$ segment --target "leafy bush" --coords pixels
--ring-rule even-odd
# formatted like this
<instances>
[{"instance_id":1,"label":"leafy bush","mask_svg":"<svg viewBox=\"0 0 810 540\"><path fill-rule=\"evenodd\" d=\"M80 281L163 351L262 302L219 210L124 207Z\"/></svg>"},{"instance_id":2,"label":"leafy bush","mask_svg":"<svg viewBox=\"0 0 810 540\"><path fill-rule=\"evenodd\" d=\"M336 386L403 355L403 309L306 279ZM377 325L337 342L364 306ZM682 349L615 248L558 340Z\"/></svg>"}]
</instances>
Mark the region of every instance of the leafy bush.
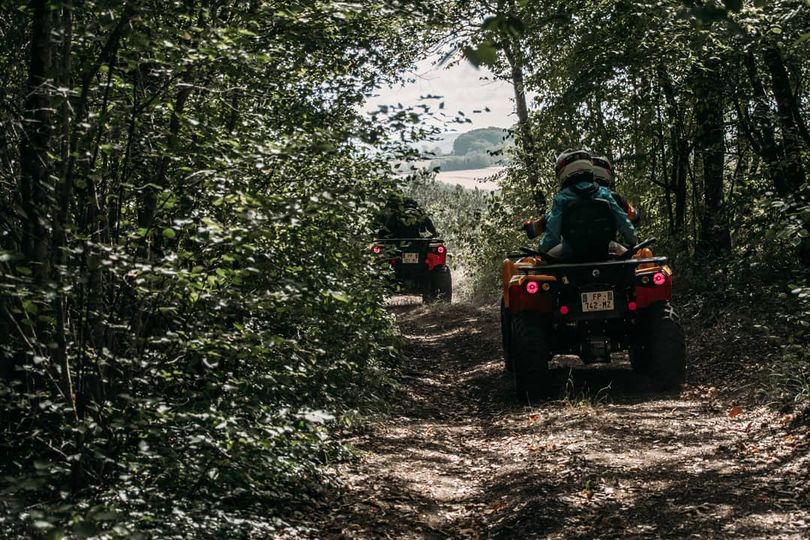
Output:
<instances>
[{"instance_id":1,"label":"leafy bush","mask_svg":"<svg viewBox=\"0 0 810 540\"><path fill-rule=\"evenodd\" d=\"M126 535L140 531L159 537L185 536L186 526L209 536L231 535L242 527L269 531L273 522L266 509L303 496L319 482L323 466L343 452L330 438L331 429L379 406L396 353L392 322L383 305L383 281L367 250L371 221L390 186L387 163L357 143L390 140L385 124L362 119L354 108L372 88L409 65L429 19L413 15L429 5L411 6L407 14L377 2L360 7L340 2L171 3L37 2L3 3L0 63L16 67L0 85L2 130L5 144L0 147L0 354L3 360L0 387L0 529L9 535L32 536L35 532Z\"/></svg>"}]
</instances>

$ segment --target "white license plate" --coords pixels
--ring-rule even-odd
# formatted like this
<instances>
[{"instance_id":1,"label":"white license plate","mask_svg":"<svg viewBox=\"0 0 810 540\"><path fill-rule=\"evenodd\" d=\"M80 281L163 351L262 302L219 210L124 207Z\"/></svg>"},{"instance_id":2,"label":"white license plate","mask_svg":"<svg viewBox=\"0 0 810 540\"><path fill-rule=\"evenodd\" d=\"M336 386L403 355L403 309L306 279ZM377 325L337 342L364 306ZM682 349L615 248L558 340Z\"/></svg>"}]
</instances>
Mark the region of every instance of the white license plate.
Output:
<instances>
[{"instance_id":1,"label":"white license plate","mask_svg":"<svg viewBox=\"0 0 810 540\"><path fill-rule=\"evenodd\" d=\"M406 252L402 254L403 263L408 264L417 264L419 261L419 253Z\"/></svg>"},{"instance_id":2,"label":"white license plate","mask_svg":"<svg viewBox=\"0 0 810 540\"><path fill-rule=\"evenodd\" d=\"M609 311L614 309L614 298L613 291L597 291L595 292L581 292L582 312Z\"/></svg>"}]
</instances>

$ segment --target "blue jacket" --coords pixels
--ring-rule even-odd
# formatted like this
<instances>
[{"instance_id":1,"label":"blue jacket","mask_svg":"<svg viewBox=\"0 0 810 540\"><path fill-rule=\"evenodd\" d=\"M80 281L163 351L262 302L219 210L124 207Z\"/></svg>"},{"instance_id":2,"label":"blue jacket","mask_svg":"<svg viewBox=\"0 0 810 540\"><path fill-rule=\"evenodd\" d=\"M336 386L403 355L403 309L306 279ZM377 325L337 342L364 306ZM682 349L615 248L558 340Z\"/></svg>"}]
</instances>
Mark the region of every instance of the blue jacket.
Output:
<instances>
[{"instance_id":1,"label":"blue jacket","mask_svg":"<svg viewBox=\"0 0 810 540\"><path fill-rule=\"evenodd\" d=\"M616 222L617 229L624 241L630 245L636 244L636 238L635 231L625 212L616 202L609 188L597 184L589 181L582 181L573 186L566 187L554 196L552 208L547 220L545 233L540 244L540 251L547 252L560 243L563 212L567 206L582 197L577 191L584 194L589 198L602 199L608 202Z\"/></svg>"}]
</instances>

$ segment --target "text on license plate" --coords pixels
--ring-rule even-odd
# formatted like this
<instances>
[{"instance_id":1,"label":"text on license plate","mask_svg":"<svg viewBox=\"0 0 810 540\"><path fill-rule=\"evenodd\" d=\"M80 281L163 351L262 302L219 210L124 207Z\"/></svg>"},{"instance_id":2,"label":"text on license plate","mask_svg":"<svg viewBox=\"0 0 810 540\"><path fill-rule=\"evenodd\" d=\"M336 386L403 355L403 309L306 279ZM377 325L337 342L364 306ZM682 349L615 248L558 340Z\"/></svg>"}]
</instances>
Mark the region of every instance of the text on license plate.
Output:
<instances>
[{"instance_id":1,"label":"text on license plate","mask_svg":"<svg viewBox=\"0 0 810 540\"><path fill-rule=\"evenodd\" d=\"M595 292L585 292L581 293L582 311L584 312L605 311L614 310L614 298L613 291L597 291Z\"/></svg>"},{"instance_id":2,"label":"text on license plate","mask_svg":"<svg viewBox=\"0 0 810 540\"><path fill-rule=\"evenodd\" d=\"M408 264L417 264L419 261L419 253L405 252L402 256L403 263Z\"/></svg>"}]
</instances>

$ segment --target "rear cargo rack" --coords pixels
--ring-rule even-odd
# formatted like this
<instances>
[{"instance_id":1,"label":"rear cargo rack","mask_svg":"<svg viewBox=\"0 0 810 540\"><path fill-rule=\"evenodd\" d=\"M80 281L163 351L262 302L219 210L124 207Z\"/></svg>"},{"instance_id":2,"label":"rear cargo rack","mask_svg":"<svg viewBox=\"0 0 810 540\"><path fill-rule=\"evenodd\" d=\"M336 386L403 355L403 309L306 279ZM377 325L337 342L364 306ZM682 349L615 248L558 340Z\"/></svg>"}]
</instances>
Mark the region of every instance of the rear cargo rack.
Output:
<instances>
[{"instance_id":1,"label":"rear cargo rack","mask_svg":"<svg viewBox=\"0 0 810 540\"><path fill-rule=\"evenodd\" d=\"M662 264L668 261L668 257L653 257L649 258L637 259L617 260L600 262L580 263L564 263L526 266L519 264L516 268L517 271L524 274L541 270L544 271L552 271L574 269L592 267L606 267L629 265L637 266L643 264Z\"/></svg>"},{"instance_id":2,"label":"rear cargo rack","mask_svg":"<svg viewBox=\"0 0 810 540\"><path fill-rule=\"evenodd\" d=\"M404 242L409 241L413 242L417 241L432 242L444 242L444 240L440 238L420 237L414 238L380 238L372 240L375 243L383 243Z\"/></svg>"}]
</instances>

